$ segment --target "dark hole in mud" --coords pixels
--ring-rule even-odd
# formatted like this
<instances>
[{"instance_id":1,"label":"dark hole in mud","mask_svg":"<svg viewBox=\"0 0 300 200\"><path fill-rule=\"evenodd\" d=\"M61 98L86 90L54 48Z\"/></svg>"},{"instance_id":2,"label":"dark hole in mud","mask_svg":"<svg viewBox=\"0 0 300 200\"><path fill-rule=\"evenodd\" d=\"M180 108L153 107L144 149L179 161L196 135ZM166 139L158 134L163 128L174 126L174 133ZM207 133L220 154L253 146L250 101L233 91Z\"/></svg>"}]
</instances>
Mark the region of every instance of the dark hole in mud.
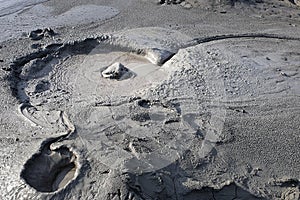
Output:
<instances>
[{"instance_id":1,"label":"dark hole in mud","mask_svg":"<svg viewBox=\"0 0 300 200\"><path fill-rule=\"evenodd\" d=\"M50 37L56 35L56 33L50 28L46 28L44 29L38 29L34 31L31 31L29 34L29 38L31 38L33 40L39 40L43 38L44 37Z\"/></svg>"},{"instance_id":2,"label":"dark hole in mud","mask_svg":"<svg viewBox=\"0 0 300 200\"><path fill-rule=\"evenodd\" d=\"M294 187L300 185L299 180L291 178L292 179L288 179L284 181L280 182L279 182L276 184L282 187Z\"/></svg>"},{"instance_id":3,"label":"dark hole in mud","mask_svg":"<svg viewBox=\"0 0 300 200\"><path fill-rule=\"evenodd\" d=\"M43 80L41 81L37 84L35 88L35 92L38 93L43 92L50 89L50 85L49 81Z\"/></svg>"},{"instance_id":4,"label":"dark hole in mud","mask_svg":"<svg viewBox=\"0 0 300 200\"><path fill-rule=\"evenodd\" d=\"M32 49L36 49L41 48L42 45L38 43L34 43L36 44L32 44L31 47Z\"/></svg>"},{"instance_id":5,"label":"dark hole in mud","mask_svg":"<svg viewBox=\"0 0 300 200\"><path fill-rule=\"evenodd\" d=\"M145 100L143 99L138 101L138 105L144 108L150 108L151 106L151 102L149 100Z\"/></svg>"},{"instance_id":6,"label":"dark hole in mud","mask_svg":"<svg viewBox=\"0 0 300 200\"><path fill-rule=\"evenodd\" d=\"M65 147L61 147L55 150L45 149L40 152L42 153L35 154L32 158L27 161L21 174L21 176L29 185L35 189L40 192L54 192L60 189L65 187L70 181L74 179L78 166L76 163L77 157L69 148Z\"/></svg>"}]
</instances>

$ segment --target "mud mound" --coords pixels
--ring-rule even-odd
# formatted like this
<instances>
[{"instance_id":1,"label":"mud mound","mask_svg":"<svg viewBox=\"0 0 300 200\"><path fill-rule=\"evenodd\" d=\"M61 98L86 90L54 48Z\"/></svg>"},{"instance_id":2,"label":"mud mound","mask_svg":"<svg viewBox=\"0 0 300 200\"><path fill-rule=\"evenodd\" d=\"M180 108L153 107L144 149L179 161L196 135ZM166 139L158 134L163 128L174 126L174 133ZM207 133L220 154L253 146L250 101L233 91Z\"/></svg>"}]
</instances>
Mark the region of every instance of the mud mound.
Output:
<instances>
[{"instance_id":1,"label":"mud mound","mask_svg":"<svg viewBox=\"0 0 300 200\"><path fill-rule=\"evenodd\" d=\"M125 174L153 174L170 167L169 177L161 182L160 176L155 177L159 186L158 191L165 199L169 196L179 199L184 196L188 199L256 199L251 193L265 197L269 195L256 189L258 181L239 183L240 177L232 177L231 163L220 159L223 153L232 159L232 151L241 156L236 158L247 163L257 162L259 167L263 168L264 163L259 161L262 155L268 155L268 159L262 158L273 163L280 158L288 158L284 151L280 152L278 157L274 156L268 143L254 141L258 138L264 138L260 141L271 141L271 136L258 133L241 141L251 145L264 154L255 155L258 159L252 157L249 145L241 145L237 143L240 133L225 129L228 113L240 120L250 116L256 116L252 103L253 99L279 98L299 94L295 83L298 76L298 55L279 48L279 44L290 47L290 51L298 49L299 38L260 33L231 34L197 38L181 37L182 34L164 29L149 28L123 31L104 38L93 38L70 43L52 45L15 60L12 66L11 85L16 97L28 107L21 107L21 113L32 123L45 127L50 123L67 125L72 133L76 124L78 134L86 152L87 161L92 161L90 174L82 178L93 184L98 196L110 193L96 167L105 165L105 176L113 176L110 172L121 171ZM78 157L67 147L50 148L54 142L49 142L25 164L21 177L31 186L41 192L54 192L66 187L76 176ZM155 199L157 192L150 188L153 184L144 179L140 179L145 182L135 185L137 181L133 180L132 191L145 198ZM75 126L68 126L58 115L61 109L69 113ZM225 186L214 183L216 179L219 184L230 179L248 188L250 192L236 186ZM173 188L185 184L186 177L194 177L195 187ZM171 177L178 168L183 168L184 177L174 184L176 177ZM220 170L212 167L209 171L202 171L211 162L221 166ZM237 149L222 150L223 146L235 144ZM88 200L88 192L73 183ZM124 77L129 70L133 72L134 76ZM165 196L164 191L169 185L173 186ZM256 175L249 172L245 179ZM111 178L105 178L107 184L111 184ZM46 110L55 110L47 115ZM289 190L284 196L291 196ZM213 181L202 183L204 179ZM290 133L283 138L292 137ZM175 191L184 191L177 195ZM43 115L46 120L39 120Z\"/></svg>"}]
</instances>

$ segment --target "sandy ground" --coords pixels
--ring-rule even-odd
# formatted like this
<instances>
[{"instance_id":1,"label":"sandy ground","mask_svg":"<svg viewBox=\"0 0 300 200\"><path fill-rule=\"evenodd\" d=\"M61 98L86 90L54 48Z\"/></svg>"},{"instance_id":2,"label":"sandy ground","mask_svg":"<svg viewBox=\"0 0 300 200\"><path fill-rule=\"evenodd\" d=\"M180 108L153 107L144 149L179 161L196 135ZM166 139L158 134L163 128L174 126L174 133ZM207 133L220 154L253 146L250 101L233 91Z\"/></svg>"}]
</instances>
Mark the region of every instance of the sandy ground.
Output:
<instances>
[{"instance_id":1,"label":"sandy ground","mask_svg":"<svg viewBox=\"0 0 300 200\"><path fill-rule=\"evenodd\" d=\"M206 200L249 199L268 199L299 200L300 182L300 119L300 13L298 1L225 1L191 0L171 2L138 0L38 1L12 1L0 0L0 62L1 72L0 143L1 147L0 184L0 199L127 199L131 200L146 199Z\"/></svg>"}]
</instances>

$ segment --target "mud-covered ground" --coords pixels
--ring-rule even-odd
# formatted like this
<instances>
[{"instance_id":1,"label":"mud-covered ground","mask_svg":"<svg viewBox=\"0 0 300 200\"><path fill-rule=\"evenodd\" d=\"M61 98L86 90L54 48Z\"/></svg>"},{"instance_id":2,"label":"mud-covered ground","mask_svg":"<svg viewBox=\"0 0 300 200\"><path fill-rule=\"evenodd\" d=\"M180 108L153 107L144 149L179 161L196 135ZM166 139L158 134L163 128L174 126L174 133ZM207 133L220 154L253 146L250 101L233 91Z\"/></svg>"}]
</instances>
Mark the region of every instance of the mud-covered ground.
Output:
<instances>
[{"instance_id":1,"label":"mud-covered ground","mask_svg":"<svg viewBox=\"0 0 300 200\"><path fill-rule=\"evenodd\" d=\"M271 199L298 200L300 183L300 119L300 16L299 1L225 1L192 0L178 1L112 0L64 1L58 0L0 1L0 65L1 69L0 128L1 163L0 168L0 199L127 199L131 200L146 199L206 200L249 199Z\"/></svg>"}]
</instances>

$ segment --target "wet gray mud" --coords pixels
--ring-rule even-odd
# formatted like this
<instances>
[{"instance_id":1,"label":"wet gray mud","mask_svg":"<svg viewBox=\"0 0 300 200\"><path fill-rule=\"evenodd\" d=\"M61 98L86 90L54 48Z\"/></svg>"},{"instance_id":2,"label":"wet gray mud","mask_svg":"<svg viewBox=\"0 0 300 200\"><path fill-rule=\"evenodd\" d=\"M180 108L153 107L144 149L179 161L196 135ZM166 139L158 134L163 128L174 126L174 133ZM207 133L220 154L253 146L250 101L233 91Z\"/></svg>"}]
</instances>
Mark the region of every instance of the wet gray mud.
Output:
<instances>
[{"instance_id":1,"label":"wet gray mud","mask_svg":"<svg viewBox=\"0 0 300 200\"><path fill-rule=\"evenodd\" d=\"M104 45L100 48L107 49L103 52L115 51L119 50L133 53L143 55L151 62L159 65L163 64L174 56L178 49L172 50L175 52L172 52L155 48L145 49L141 49L133 47L127 47L123 44L119 45L109 45L103 41L102 45L100 40L104 41L110 37L105 35L97 38L89 38L82 41L75 41L68 44L50 44L42 49L14 60L8 71L12 71L10 76L11 88L13 95L21 101L19 102L29 102L29 97L23 91L25 86L21 86L22 82L26 82L32 79L37 79L50 73L54 65L65 59L67 59L75 55L80 54L87 55L98 46ZM243 34L238 34L218 35L210 37L203 37L192 39L181 45L183 49L200 44L205 43L222 40L231 39L271 39L295 41L300 41L300 38L264 33L247 33ZM35 94L43 92L49 89L50 85L49 81L45 80L39 80L32 92ZM102 73L108 67L102 67ZM128 76L134 76L132 74Z\"/></svg>"},{"instance_id":2,"label":"wet gray mud","mask_svg":"<svg viewBox=\"0 0 300 200\"><path fill-rule=\"evenodd\" d=\"M42 143L38 153L34 154L25 164L21 173L21 178L25 180L26 183L35 189L40 192L47 192L45 193L55 192L64 188L72 181L76 179L80 169L79 159L77 154L72 150L70 146L61 143L62 141L67 140L75 133L75 127L73 126L64 112L59 112L57 117L60 121L60 124L56 119L56 125L62 124L64 127L60 129L66 128L64 133L57 137L47 139ZM21 113L35 125L46 128L50 124L54 124L49 120L45 119L43 120L41 115L34 118L35 114L33 113L38 113L36 108L31 105L22 104L20 108ZM54 113L46 113L50 116L55 117ZM56 127L51 127L50 130L54 131Z\"/></svg>"},{"instance_id":3,"label":"wet gray mud","mask_svg":"<svg viewBox=\"0 0 300 200\"><path fill-rule=\"evenodd\" d=\"M65 147L61 147L57 149L51 150L50 148L50 144L44 144L39 153L36 154L26 162L24 166L24 170L22 171L21 176L30 186L41 192L54 192L65 187L69 182L75 178L75 173L77 169L76 156L69 148Z\"/></svg>"},{"instance_id":4,"label":"wet gray mud","mask_svg":"<svg viewBox=\"0 0 300 200\"><path fill-rule=\"evenodd\" d=\"M39 193L49 193L55 199L63 198L104 199L263 199L281 198L290 200L299 196L299 184L298 177L283 179L276 177L272 180L265 163L254 157L236 132L239 120L243 123L251 117L256 120L257 115L274 117L271 108L259 103L268 98L277 103L280 109L294 109L281 101L299 94L299 87L295 83L299 76L299 54L295 51L299 46L300 38L271 34L261 34L253 33L220 35L193 39L171 31L166 40L161 34L165 29L149 28L146 30L140 29L65 43L54 43L14 60L9 69L10 73L9 80L12 93L21 104L19 108L20 114L35 126L45 128L53 134L41 144L40 149L26 161L20 176L30 186ZM253 142L257 135L250 139L242 134L247 142L258 150L266 153L259 141ZM248 160L241 157L233 158L232 154L238 155L240 151L249 156ZM274 49L278 44L289 45L292 49ZM276 163L271 154L264 162ZM143 36L144 32L153 30L151 38ZM259 136L262 141L271 140L271 136ZM238 144L230 152L223 147ZM80 166L89 163L90 168L81 169ZM231 127L228 118L232 119L236 124ZM264 87L259 87L259 82L264 82ZM72 149L80 149L81 155ZM253 130L244 130L254 135ZM141 38L131 38L135 34ZM279 162L278 167L285 168ZM267 81L263 75L270 77ZM292 138L286 135L287 140Z\"/></svg>"},{"instance_id":5,"label":"wet gray mud","mask_svg":"<svg viewBox=\"0 0 300 200\"><path fill-rule=\"evenodd\" d=\"M195 199L204 200L208 199L215 200L215 199L222 200L232 200L236 199L247 200L262 200L265 198L260 198L255 196L242 188L233 183L231 184L223 187L222 189L218 190L210 188L204 188L201 190L197 191L193 191L188 194L183 198L189 200Z\"/></svg>"},{"instance_id":6,"label":"wet gray mud","mask_svg":"<svg viewBox=\"0 0 300 200\"><path fill-rule=\"evenodd\" d=\"M130 192L128 196L128 200L132 195L138 199L153 199L157 198L162 199L181 199L192 200L196 199L203 200L213 200L217 199L222 200L232 200L236 199L247 200L261 200L266 199L261 197L257 197L242 187L235 183L229 182L225 183L219 188L214 188L206 186L199 188L191 188L188 190L183 190L179 189L176 180L179 174L185 170L178 168L175 164L171 164L165 168L152 173L139 174L139 175L129 173L130 180L128 183L128 185ZM175 169L176 173L173 173ZM169 171L170 175L167 175Z\"/></svg>"}]
</instances>

